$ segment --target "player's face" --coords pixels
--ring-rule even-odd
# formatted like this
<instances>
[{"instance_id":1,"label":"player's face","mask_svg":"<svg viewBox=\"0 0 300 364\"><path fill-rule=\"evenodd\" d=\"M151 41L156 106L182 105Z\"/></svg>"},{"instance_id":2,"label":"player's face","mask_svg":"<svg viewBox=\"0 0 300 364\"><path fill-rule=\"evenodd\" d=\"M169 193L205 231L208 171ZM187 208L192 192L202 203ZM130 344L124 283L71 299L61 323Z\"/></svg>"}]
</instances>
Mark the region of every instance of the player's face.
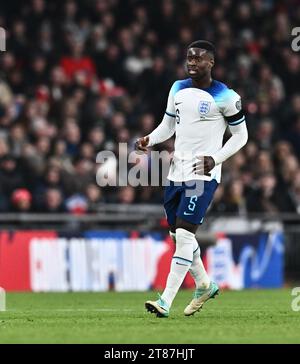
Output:
<instances>
[{"instance_id":1,"label":"player's face","mask_svg":"<svg viewBox=\"0 0 300 364\"><path fill-rule=\"evenodd\" d=\"M214 64L214 61L212 57L206 50L199 48L189 48L187 54L187 71L190 77L196 79L200 79L205 76L212 71L211 70L211 69Z\"/></svg>"}]
</instances>

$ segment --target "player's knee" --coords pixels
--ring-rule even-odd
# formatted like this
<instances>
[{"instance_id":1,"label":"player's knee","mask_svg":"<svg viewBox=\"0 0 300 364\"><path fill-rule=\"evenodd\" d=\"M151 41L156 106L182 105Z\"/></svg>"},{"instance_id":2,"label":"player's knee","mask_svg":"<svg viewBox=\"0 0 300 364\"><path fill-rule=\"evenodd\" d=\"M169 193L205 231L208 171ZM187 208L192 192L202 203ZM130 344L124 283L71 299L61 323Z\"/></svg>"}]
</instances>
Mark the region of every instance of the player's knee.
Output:
<instances>
[{"instance_id":1,"label":"player's knee","mask_svg":"<svg viewBox=\"0 0 300 364\"><path fill-rule=\"evenodd\" d=\"M193 246L195 239L195 235L189 231L181 228L177 228L176 231L176 250L175 254L188 260L192 261L193 259Z\"/></svg>"},{"instance_id":2,"label":"player's knee","mask_svg":"<svg viewBox=\"0 0 300 364\"><path fill-rule=\"evenodd\" d=\"M180 218L177 218L176 223L176 231L179 228L183 229L191 233L195 234L198 227L198 225L190 223Z\"/></svg>"},{"instance_id":3,"label":"player's knee","mask_svg":"<svg viewBox=\"0 0 300 364\"><path fill-rule=\"evenodd\" d=\"M195 234L185 229L181 228L177 228L176 231L176 240L188 244L193 244L195 238Z\"/></svg>"}]
</instances>

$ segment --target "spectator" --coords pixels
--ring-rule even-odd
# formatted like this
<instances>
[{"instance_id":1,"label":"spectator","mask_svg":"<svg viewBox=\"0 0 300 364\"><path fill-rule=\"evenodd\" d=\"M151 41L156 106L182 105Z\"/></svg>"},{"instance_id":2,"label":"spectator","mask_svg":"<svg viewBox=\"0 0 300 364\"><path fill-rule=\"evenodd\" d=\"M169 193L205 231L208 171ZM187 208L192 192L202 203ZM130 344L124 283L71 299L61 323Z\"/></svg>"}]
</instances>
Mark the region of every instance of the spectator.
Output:
<instances>
[{"instance_id":1,"label":"spectator","mask_svg":"<svg viewBox=\"0 0 300 364\"><path fill-rule=\"evenodd\" d=\"M257 189L254 190L248 197L248 210L251 212L264 212L273 215L279 212L291 212L294 210L293 205L286 191L282 190L280 192L277 188L277 182L275 177L271 172L266 172L259 177Z\"/></svg>"},{"instance_id":2,"label":"spectator","mask_svg":"<svg viewBox=\"0 0 300 364\"><path fill-rule=\"evenodd\" d=\"M83 86L89 86L96 75L96 68L93 61L90 57L83 54L85 49L83 41L74 37L71 41L70 47L71 53L69 56L65 56L61 59L60 63L67 78L74 81Z\"/></svg>"},{"instance_id":3,"label":"spectator","mask_svg":"<svg viewBox=\"0 0 300 364\"><path fill-rule=\"evenodd\" d=\"M39 211L45 213L59 213L66 212L66 210L63 202L63 198L62 194L60 190L55 188L50 188L45 191L43 198L43 203L40 208Z\"/></svg>"},{"instance_id":4,"label":"spectator","mask_svg":"<svg viewBox=\"0 0 300 364\"><path fill-rule=\"evenodd\" d=\"M31 212L32 210L32 204L31 206L32 200L32 195L27 189L21 188L16 190L12 193L11 201L12 205L12 210L15 212Z\"/></svg>"},{"instance_id":5,"label":"spectator","mask_svg":"<svg viewBox=\"0 0 300 364\"><path fill-rule=\"evenodd\" d=\"M92 183L87 186L85 193L87 197L88 208L88 212L97 212L99 207L99 204L104 202L103 194L101 188L95 184Z\"/></svg>"},{"instance_id":6,"label":"spectator","mask_svg":"<svg viewBox=\"0 0 300 364\"><path fill-rule=\"evenodd\" d=\"M0 183L2 192L5 196L10 197L13 191L21 187L25 187L25 182L17 161L12 155L6 154L8 155L3 156L0 162Z\"/></svg>"},{"instance_id":7,"label":"spectator","mask_svg":"<svg viewBox=\"0 0 300 364\"><path fill-rule=\"evenodd\" d=\"M66 201L70 212L79 201L86 201L86 211L96 211L98 203L106 202L133 203L161 203L162 190L158 188L111 187L98 189L95 185L97 168L96 153L107 149L124 157L125 150L118 151L118 143L130 143L127 150L131 151L134 138L147 134L160 122L165 111L165 101L170 88L175 79L187 78L183 67L186 45L200 37L216 43L217 61L212 76L231 86L241 94L249 131L249 140L246 147L223 165L223 178L227 189L218 188L211 211L244 214L245 211L275 213L283 211L299 211L298 194L298 176L300 152L300 57L290 46L290 29L299 25L299 12L289 13L295 7L294 0L287 0L283 7L274 2L251 1L238 4L232 1L216 0L213 7L208 1L168 0L157 2L119 0L79 2L71 0L50 3L43 0L36 0L7 7L0 20L10 27L7 50L2 54L0 73L0 211L16 210L11 203L12 193L20 188L28 188L36 208L45 211L65 211ZM157 150L172 150L173 138L159 146ZM105 165L112 171L116 166L116 161L112 158ZM164 166L170 162L166 157L163 162Z\"/></svg>"},{"instance_id":8,"label":"spectator","mask_svg":"<svg viewBox=\"0 0 300 364\"><path fill-rule=\"evenodd\" d=\"M289 192L296 212L299 214L300 212L300 171L298 170L295 175Z\"/></svg>"},{"instance_id":9,"label":"spectator","mask_svg":"<svg viewBox=\"0 0 300 364\"><path fill-rule=\"evenodd\" d=\"M234 180L233 182L228 185L223 198L225 203L225 207L223 211L226 212L235 213L239 215L245 215L247 210L246 207L246 200L244 196L244 186L242 181L240 180Z\"/></svg>"},{"instance_id":10,"label":"spectator","mask_svg":"<svg viewBox=\"0 0 300 364\"><path fill-rule=\"evenodd\" d=\"M117 198L117 202L121 204L131 204L135 202L135 193L136 193L134 188L130 186L125 186L127 187L121 187L119 190Z\"/></svg>"}]
</instances>

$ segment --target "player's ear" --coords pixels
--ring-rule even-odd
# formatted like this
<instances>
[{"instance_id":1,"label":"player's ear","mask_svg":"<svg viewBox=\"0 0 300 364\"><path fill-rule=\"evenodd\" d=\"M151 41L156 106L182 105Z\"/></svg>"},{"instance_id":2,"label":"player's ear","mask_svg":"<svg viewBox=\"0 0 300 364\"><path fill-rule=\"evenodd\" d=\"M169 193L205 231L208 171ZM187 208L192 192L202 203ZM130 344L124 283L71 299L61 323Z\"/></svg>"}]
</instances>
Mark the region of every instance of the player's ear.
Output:
<instances>
[{"instance_id":1,"label":"player's ear","mask_svg":"<svg viewBox=\"0 0 300 364\"><path fill-rule=\"evenodd\" d=\"M213 58L211 58L210 61L211 68L214 66L215 62Z\"/></svg>"}]
</instances>

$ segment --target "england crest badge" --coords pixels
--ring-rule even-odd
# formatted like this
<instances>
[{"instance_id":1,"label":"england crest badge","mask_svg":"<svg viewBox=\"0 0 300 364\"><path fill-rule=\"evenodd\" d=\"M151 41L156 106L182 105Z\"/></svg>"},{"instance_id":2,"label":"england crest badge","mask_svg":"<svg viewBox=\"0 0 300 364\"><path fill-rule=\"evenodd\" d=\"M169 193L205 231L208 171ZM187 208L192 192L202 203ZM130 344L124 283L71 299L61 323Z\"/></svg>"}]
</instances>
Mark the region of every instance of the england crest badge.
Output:
<instances>
[{"instance_id":1,"label":"england crest badge","mask_svg":"<svg viewBox=\"0 0 300 364\"><path fill-rule=\"evenodd\" d=\"M202 115L207 115L210 110L211 102L207 101L200 101L199 106L199 113Z\"/></svg>"}]
</instances>

